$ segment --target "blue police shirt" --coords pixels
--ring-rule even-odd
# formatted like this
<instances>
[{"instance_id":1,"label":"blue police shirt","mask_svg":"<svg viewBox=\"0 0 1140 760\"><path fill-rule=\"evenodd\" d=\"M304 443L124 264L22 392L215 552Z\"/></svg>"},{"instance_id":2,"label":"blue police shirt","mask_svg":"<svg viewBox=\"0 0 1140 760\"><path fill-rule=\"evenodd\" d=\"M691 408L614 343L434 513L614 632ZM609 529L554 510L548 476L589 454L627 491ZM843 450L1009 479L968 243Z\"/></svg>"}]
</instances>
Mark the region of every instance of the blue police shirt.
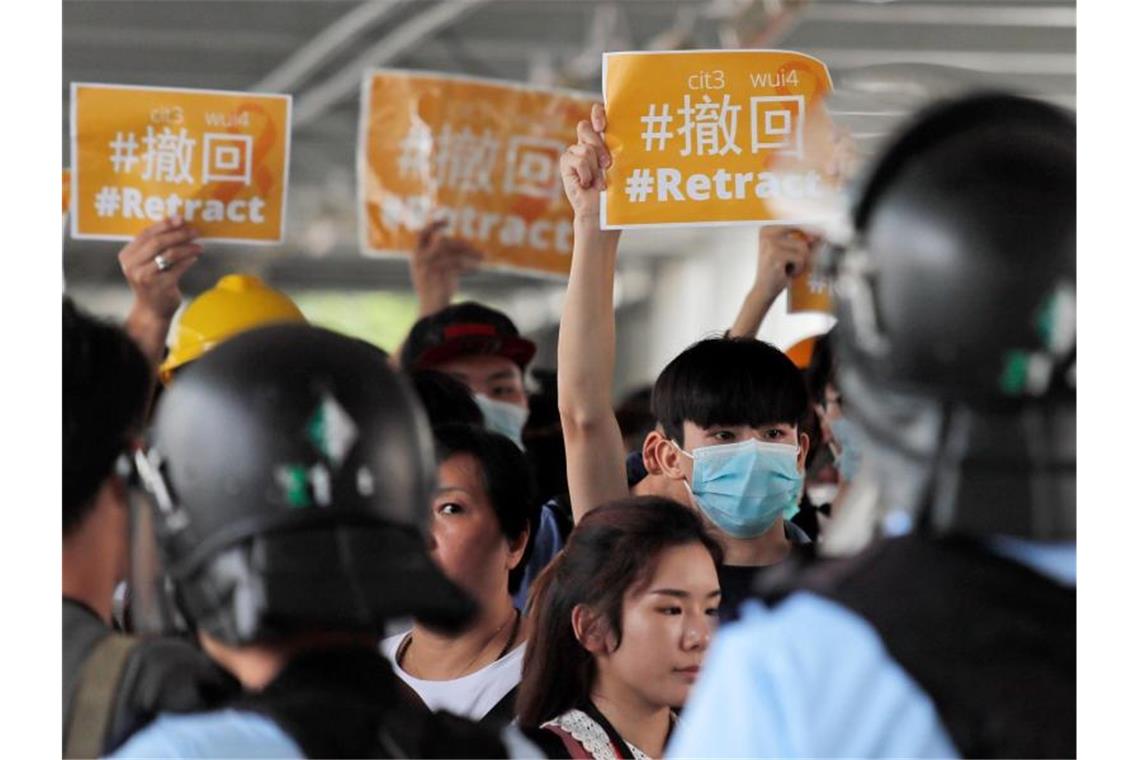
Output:
<instances>
[{"instance_id":1,"label":"blue police shirt","mask_svg":"<svg viewBox=\"0 0 1140 760\"><path fill-rule=\"evenodd\" d=\"M292 739L273 721L255 713L232 710L224 710L209 713L182 715L164 714L133 737L110 757L118 758L305 758L304 754ZM498 734L510 758L537 758L543 756L541 750L514 725L508 725Z\"/></svg>"},{"instance_id":2,"label":"blue police shirt","mask_svg":"<svg viewBox=\"0 0 1140 760\"><path fill-rule=\"evenodd\" d=\"M877 632L867 621L846 608L811 592L797 592L771 610L752 600L744 605L741 622L724 627L717 635L666 752L668 758L847 757L955 757L959 756L930 698L886 650ZM995 553L1023 563L1061 583L1075 586L1075 544L1041 544L1011 538L994 538L989 545Z\"/></svg>"},{"instance_id":3,"label":"blue police shirt","mask_svg":"<svg viewBox=\"0 0 1140 760\"><path fill-rule=\"evenodd\" d=\"M119 758L303 758L304 754L295 742L273 721L259 714L229 709L206 713L182 715L166 714L161 716L122 745L111 757Z\"/></svg>"}]
</instances>

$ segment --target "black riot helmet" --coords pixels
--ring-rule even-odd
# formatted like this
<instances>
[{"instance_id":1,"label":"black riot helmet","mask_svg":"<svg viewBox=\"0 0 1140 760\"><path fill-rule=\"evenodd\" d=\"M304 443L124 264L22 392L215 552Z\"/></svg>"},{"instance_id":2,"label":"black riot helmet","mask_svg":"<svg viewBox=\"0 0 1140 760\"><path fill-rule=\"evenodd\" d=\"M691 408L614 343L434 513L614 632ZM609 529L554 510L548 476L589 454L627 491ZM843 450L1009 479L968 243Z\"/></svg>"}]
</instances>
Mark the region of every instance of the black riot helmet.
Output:
<instances>
[{"instance_id":1,"label":"black riot helmet","mask_svg":"<svg viewBox=\"0 0 1140 760\"><path fill-rule=\"evenodd\" d=\"M382 633L385 620L411 615L444 628L463 624L474 611L474 603L446 578L428 556L425 530L436 467L425 415L408 383L390 369L383 353L363 342L307 325L280 325L251 331L224 343L195 363L165 392L158 406L149 448L136 454L136 466L148 493L160 572L143 573L167 586L177 609L190 623L226 643L239 644L313 631Z\"/></svg>"},{"instance_id":2,"label":"black riot helmet","mask_svg":"<svg viewBox=\"0 0 1140 760\"><path fill-rule=\"evenodd\" d=\"M857 190L853 213L853 241L831 251L830 267L838 296L838 377L846 408L889 464L881 475L898 508L909 509L923 527L937 531L1065 540L1075 538L1075 440L1076 126L1072 115L1043 102L1001 93L979 93L939 103L919 114L874 161Z\"/></svg>"}]
</instances>

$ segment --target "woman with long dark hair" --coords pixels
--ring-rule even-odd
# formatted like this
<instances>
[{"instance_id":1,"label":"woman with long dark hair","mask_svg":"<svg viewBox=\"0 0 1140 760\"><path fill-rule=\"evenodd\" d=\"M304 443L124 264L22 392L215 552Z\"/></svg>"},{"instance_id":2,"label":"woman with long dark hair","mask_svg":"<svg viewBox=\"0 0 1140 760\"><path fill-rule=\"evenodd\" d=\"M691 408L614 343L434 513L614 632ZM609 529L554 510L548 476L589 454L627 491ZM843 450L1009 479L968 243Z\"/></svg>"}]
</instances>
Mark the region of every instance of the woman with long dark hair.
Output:
<instances>
[{"instance_id":1,"label":"woman with long dark hair","mask_svg":"<svg viewBox=\"0 0 1140 760\"><path fill-rule=\"evenodd\" d=\"M692 510L665 498L644 497L621 500L591 511L576 526L565 549L535 581L530 602L532 633L525 656L517 703L519 723L550 757L638 758L661 757L675 718L674 709L682 705L697 674L715 626L720 593L716 571L723 552Z\"/></svg>"}]
</instances>

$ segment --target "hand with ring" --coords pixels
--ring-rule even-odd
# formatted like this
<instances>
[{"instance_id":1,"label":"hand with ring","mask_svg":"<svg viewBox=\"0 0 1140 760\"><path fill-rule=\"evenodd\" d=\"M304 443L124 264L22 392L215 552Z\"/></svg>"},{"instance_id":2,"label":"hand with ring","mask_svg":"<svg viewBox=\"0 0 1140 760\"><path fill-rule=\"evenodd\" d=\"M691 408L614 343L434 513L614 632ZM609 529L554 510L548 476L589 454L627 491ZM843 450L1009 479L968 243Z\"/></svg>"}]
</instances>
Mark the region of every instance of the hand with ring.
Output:
<instances>
[{"instance_id":1,"label":"hand with ring","mask_svg":"<svg viewBox=\"0 0 1140 760\"><path fill-rule=\"evenodd\" d=\"M161 361L165 343L166 333L182 299L179 283L182 276L196 262L203 252L202 246L194 242L199 232L175 215L144 230L122 249L118 257L121 269L135 298L125 327L156 365Z\"/></svg>"}]
</instances>

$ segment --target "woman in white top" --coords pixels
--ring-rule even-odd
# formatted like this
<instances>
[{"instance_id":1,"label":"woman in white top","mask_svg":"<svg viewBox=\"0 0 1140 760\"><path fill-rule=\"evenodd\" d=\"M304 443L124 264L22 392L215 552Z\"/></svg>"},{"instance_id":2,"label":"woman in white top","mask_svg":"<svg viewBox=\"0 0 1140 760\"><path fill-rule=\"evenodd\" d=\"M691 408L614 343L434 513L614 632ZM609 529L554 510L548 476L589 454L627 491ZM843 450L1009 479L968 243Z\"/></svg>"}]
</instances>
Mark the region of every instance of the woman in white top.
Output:
<instances>
[{"instance_id":1,"label":"woman in white top","mask_svg":"<svg viewBox=\"0 0 1140 760\"><path fill-rule=\"evenodd\" d=\"M398 676L434 711L443 710L477 721L508 722L514 718L514 692L521 678L523 656L529 628L525 617L514 607L511 595L521 581L538 512L529 466L522 452L507 437L471 426L445 425L434 429L439 466L437 491L431 505L431 555L449 578L469 593L479 605L480 613L473 623L459 633L440 632L416 621L410 632L386 638L381 645L383 653L391 660Z\"/></svg>"}]
</instances>

